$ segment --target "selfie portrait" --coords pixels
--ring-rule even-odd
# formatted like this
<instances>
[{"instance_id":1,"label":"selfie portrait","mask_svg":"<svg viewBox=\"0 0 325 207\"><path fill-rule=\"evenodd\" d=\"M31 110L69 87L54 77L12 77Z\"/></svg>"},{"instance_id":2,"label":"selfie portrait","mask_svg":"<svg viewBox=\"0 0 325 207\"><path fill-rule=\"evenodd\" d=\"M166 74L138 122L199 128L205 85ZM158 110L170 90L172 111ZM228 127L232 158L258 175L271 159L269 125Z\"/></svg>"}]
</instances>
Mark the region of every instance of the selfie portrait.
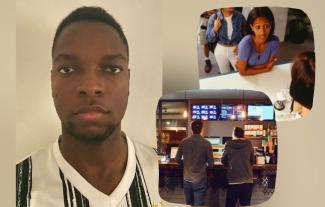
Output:
<instances>
[{"instance_id":1,"label":"selfie portrait","mask_svg":"<svg viewBox=\"0 0 325 207\"><path fill-rule=\"evenodd\" d=\"M17 109L16 118L16 205L23 207L63 206L68 207L101 207L105 206L128 207L149 207L162 205L158 190L158 162L153 139L155 134L154 115L150 112L155 110L154 101L159 98L161 76L154 76L161 71L161 66L156 64L161 58L159 47L152 48L155 41L154 37L159 38L159 25L152 24L152 33L142 34L147 26L139 23L143 22L152 11L160 6L155 2L147 1L140 5L130 1L98 1L94 2L60 1L47 2L35 0L17 2ZM152 86L147 91L143 87L144 83ZM154 22L159 21L159 16L150 19ZM140 117L144 119L134 121L134 117ZM143 53L151 54L144 57ZM125 13L134 18L128 18ZM152 119L152 124L146 123ZM149 76L142 76L145 72ZM145 92L148 96L142 97Z\"/></svg>"}]
</instances>

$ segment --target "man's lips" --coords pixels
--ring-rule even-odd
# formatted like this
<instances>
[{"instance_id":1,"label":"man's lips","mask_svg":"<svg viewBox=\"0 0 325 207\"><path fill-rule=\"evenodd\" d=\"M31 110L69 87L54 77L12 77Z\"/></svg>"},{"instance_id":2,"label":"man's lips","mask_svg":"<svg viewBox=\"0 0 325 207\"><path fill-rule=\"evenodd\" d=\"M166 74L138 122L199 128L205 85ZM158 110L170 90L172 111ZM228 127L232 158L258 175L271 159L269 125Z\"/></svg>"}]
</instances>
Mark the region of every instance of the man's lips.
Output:
<instances>
[{"instance_id":1,"label":"man's lips","mask_svg":"<svg viewBox=\"0 0 325 207\"><path fill-rule=\"evenodd\" d=\"M88 112L80 113L77 115L84 119L90 120L92 119L96 119L100 118L103 114L102 112L92 111Z\"/></svg>"},{"instance_id":2,"label":"man's lips","mask_svg":"<svg viewBox=\"0 0 325 207\"><path fill-rule=\"evenodd\" d=\"M74 114L84 119L89 120L93 119L97 119L101 117L106 113L108 112L105 108L99 105L94 105L90 106L82 106L78 108L77 109Z\"/></svg>"}]
</instances>

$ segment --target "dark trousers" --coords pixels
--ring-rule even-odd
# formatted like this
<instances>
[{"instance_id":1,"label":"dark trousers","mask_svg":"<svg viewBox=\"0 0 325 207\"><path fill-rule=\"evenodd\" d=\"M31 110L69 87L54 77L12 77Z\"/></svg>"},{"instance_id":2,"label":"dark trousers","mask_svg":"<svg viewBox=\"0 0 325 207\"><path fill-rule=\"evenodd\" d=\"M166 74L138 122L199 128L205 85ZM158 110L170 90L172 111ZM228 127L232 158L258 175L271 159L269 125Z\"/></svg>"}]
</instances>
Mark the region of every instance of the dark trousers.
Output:
<instances>
[{"instance_id":1,"label":"dark trousers","mask_svg":"<svg viewBox=\"0 0 325 207\"><path fill-rule=\"evenodd\" d=\"M235 207L238 200L239 200L241 206L249 206L252 194L253 187L253 183L246 183L242 184L237 184L229 185L227 190L226 201L226 207Z\"/></svg>"},{"instance_id":2,"label":"dark trousers","mask_svg":"<svg viewBox=\"0 0 325 207\"><path fill-rule=\"evenodd\" d=\"M204 179L203 180L197 183L194 183L187 181L184 180L183 185L184 192L187 206L188 205L193 205L195 206L200 205L204 205L205 202L204 201L207 189L207 181L208 180Z\"/></svg>"}]
</instances>

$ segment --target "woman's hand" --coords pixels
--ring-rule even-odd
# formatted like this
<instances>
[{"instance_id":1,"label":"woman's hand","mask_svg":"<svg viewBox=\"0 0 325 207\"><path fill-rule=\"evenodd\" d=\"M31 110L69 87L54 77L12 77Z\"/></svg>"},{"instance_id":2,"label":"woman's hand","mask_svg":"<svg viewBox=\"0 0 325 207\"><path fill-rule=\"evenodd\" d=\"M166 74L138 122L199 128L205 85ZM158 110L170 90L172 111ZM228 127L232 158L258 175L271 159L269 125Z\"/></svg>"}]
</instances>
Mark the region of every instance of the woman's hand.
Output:
<instances>
[{"instance_id":1,"label":"woman's hand","mask_svg":"<svg viewBox=\"0 0 325 207\"><path fill-rule=\"evenodd\" d=\"M218 32L218 31L221 26L221 24L222 24L220 19L219 16L215 19L214 23L214 27L213 28L214 32Z\"/></svg>"},{"instance_id":2,"label":"woman's hand","mask_svg":"<svg viewBox=\"0 0 325 207\"><path fill-rule=\"evenodd\" d=\"M273 67L277 60L277 58L275 57L272 58L271 57L269 61L266 66L266 67L268 71L272 70Z\"/></svg>"},{"instance_id":3,"label":"woman's hand","mask_svg":"<svg viewBox=\"0 0 325 207\"><path fill-rule=\"evenodd\" d=\"M251 67L248 66L246 61L245 61L238 59L236 65L236 67L241 76L252 75L254 75L270 71L277 60L277 58L273 57L274 58L270 58L269 62L266 63L261 65L258 65Z\"/></svg>"},{"instance_id":4,"label":"woman's hand","mask_svg":"<svg viewBox=\"0 0 325 207\"><path fill-rule=\"evenodd\" d=\"M238 45L236 45L233 50L233 51L237 56L238 54Z\"/></svg>"}]
</instances>

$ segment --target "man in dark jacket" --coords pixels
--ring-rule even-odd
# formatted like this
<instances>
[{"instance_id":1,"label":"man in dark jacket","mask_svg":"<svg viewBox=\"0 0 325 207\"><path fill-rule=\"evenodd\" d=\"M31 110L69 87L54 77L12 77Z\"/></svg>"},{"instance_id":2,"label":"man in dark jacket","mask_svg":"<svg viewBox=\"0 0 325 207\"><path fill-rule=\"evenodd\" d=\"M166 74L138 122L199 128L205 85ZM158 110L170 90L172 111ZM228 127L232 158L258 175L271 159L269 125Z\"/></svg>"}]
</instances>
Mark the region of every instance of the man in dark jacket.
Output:
<instances>
[{"instance_id":1,"label":"man in dark jacket","mask_svg":"<svg viewBox=\"0 0 325 207\"><path fill-rule=\"evenodd\" d=\"M241 206L246 206L250 205L251 198L253 186L253 175L252 166L254 161L253 156L254 158L253 148L251 142L243 139L244 132L242 128L238 127L235 127L233 133L233 140L228 141L226 144L225 150L223 154L221 162L227 166L227 175L229 184L226 197L226 207L235 207L238 200L239 200Z\"/></svg>"},{"instance_id":2,"label":"man in dark jacket","mask_svg":"<svg viewBox=\"0 0 325 207\"><path fill-rule=\"evenodd\" d=\"M207 166L212 167L214 163L212 148L212 146L210 142L206 140L200 135L203 125L201 121L196 120L192 122L191 126L193 133L193 135L183 139L179 146L175 159L179 164L182 160L183 155L183 171L184 183L183 185L186 202L187 205L200 205L200 206L204 205L204 198L206 194L207 186L207 177L206 168Z\"/></svg>"}]
</instances>

